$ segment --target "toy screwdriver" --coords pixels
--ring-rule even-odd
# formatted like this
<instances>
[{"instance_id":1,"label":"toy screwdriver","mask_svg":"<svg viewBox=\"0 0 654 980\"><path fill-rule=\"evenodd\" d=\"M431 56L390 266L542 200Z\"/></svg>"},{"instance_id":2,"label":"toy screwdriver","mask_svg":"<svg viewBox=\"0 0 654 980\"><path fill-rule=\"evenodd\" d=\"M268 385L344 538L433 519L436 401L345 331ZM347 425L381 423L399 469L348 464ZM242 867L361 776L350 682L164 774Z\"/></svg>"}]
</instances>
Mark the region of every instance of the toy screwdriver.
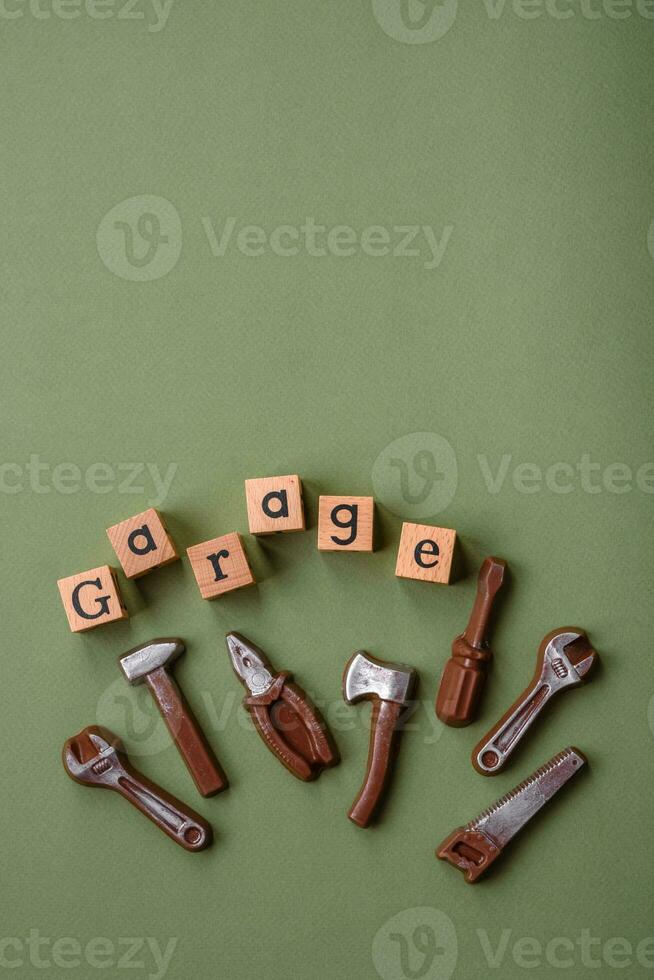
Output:
<instances>
[{"instance_id":1,"label":"toy screwdriver","mask_svg":"<svg viewBox=\"0 0 654 980\"><path fill-rule=\"evenodd\" d=\"M507 565L503 559L488 556L484 561L479 571L477 593L468 624L464 632L453 641L451 655L445 666L440 683L436 703L436 714L443 723L453 727L463 727L473 722L485 678L486 668L493 656L485 639L493 601L505 578Z\"/></svg>"}]
</instances>

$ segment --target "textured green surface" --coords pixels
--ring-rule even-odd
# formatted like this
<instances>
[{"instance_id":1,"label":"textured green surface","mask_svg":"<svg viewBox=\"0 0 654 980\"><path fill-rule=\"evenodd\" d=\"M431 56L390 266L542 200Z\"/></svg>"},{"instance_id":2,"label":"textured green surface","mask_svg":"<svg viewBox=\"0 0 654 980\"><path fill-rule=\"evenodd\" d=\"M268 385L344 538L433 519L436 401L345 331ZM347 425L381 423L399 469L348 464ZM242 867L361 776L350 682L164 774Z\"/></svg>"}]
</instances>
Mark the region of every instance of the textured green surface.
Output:
<instances>
[{"instance_id":1,"label":"textured green surface","mask_svg":"<svg viewBox=\"0 0 654 980\"><path fill-rule=\"evenodd\" d=\"M400 9L393 3L212 3L177 0L162 31L140 19L50 16L0 17L2 61L2 458L2 495L3 780L2 969L12 976L123 976L127 937L140 937L132 976L161 976L147 942L175 943L168 978L406 980L410 978L646 976L652 971L652 925L650 659L652 466L651 420L652 304L654 275L651 84L654 22L633 7L561 5L572 17L463 4L445 36L420 45L421 28L385 33L379 23ZM28 475L30 453L50 466L136 463L177 468L161 507L181 548L232 529L247 532L242 479L298 471L306 482L308 533L246 543L259 586L209 603L200 600L186 560L123 588L133 618L77 637L68 633L55 579L113 560L104 528L147 507L157 496L146 470L133 494L107 471L103 494L71 470ZM342 765L307 787L284 772L243 722L222 636L228 628L246 632L325 706L342 752ZM344 818L366 763L368 707L346 708L340 700L340 670L356 646L420 669L422 705L403 741L392 795L379 828L363 833ZM218 839L211 851L195 856L179 851L119 799L71 784L58 761L63 739L96 720L112 721L144 770L213 821ZM587 751L592 766L475 889L433 856L439 841L571 741ZM469 750L529 679L538 643L546 631L569 622L585 626L603 657L603 669L584 690L564 694L503 776L485 781L469 765ZM185 637L189 653L176 672L232 779L228 794L202 802L144 696L131 702L115 660L129 646L166 633ZM489 552L507 557L513 573L494 633L495 662L479 721L467 731L442 730L431 713L437 677L470 608L478 562ZM425 487L415 468L429 460L429 436L436 432L451 443L458 463L458 487L448 506L402 504L399 467L380 462L375 555L323 555L314 550L318 494L372 492L374 460L398 437L414 495ZM363 228L425 225L450 238L436 268L421 236L418 255L314 255L244 254L234 242L241 226L301 226L309 215L320 225ZM401 518L384 501L408 517L458 528L464 561L458 581L448 588L396 580L392 572ZM152 259L137 233L137 263L129 264L113 207L136 196L127 224L169 200L180 217ZM586 480L575 469L569 493L524 478L519 464L579 464L586 453L601 469ZM237 226L224 255L212 255L206 228L219 233L230 216ZM483 472L495 473L508 455L506 480L491 494ZM631 467L631 482L620 484L615 462ZM49 944L25 946L31 931Z\"/></svg>"}]
</instances>

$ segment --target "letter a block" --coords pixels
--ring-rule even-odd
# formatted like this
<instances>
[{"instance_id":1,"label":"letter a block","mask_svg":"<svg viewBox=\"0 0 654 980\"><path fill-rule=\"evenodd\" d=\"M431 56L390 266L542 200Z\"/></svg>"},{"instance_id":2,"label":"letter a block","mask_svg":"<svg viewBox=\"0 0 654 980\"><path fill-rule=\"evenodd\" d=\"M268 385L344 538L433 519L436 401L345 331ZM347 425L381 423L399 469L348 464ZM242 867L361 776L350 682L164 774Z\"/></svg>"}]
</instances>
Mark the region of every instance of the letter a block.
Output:
<instances>
[{"instance_id":1,"label":"letter a block","mask_svg":"<svg viewBox=\"0 0 654 980\"><path fill-rule=\"evenodd\" d=\"M188 548L187 552L202 598L212 599L229 591L254 584L255 580L249 565L239 533L231 533Z\"/></svg>"},{"instance_id":2,"label":"letter a block","mask_svg":"<svg viewBox=\"0 0 654 980\"><path fill-rule=\"evenodd\" d=\"M373 551L373 532L374 498L357 496L319 496L318 549L322 551Z\"/></svg>"},{"instance_id":3,"label":"letter a block","mask_svg":"<svg viewBox=\"0 0 654 980\"><path fill-rule=\"evenodd\" d=\"M245 480L245 489L250 533L258 535L279 532L301 531L305 529L305 521L300 477L296 475Z\"/></svg>"},{"instance_id":4,"label":"letter a block","mask_svg":"<svg viewBox=\"0 0 654 980\"><path fill-rule=\"evenodd\" d=\"M152 508L133 517L119 523L107 529L107 534L127 578L137 578L156 568L169 564L179 558L175 545L168 533L161 515L156 509Z\"/></svg>"},{"instance_id":5,"label":"letter a block","mask_svg":"<svg viewBox=\"0 0 654 980\"><path fill-rule=\"evenodd\" d=\"M452 562L456 538L456 531L452 529L404 522L402 528L395 573L399 577L444 584L449 583Z\"/></svg>"},{"instance_id":6,"label":"letter a block","mask_svg":"<svg viewBox=\"0 0 654 980\"><path fill-rule=\"evenodd\" d=\"M106 565L59 580L57 584L67 617L72 632L82 632L110 622L129 618L129 614L123 604L113 569Z\"/></svg>"}]
</instances>

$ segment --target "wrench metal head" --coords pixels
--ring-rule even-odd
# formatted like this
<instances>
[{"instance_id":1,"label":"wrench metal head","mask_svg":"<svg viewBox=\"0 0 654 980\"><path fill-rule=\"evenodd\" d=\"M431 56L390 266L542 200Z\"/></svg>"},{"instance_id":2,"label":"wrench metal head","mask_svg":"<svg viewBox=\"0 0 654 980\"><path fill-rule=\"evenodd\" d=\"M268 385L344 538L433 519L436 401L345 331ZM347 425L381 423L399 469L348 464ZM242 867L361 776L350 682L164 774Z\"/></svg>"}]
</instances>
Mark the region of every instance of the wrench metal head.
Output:
<instances>
[{"instance_id":1,"label":"wrench metal head","mask_svg":"<svg viewBox=\"0 0 654 980\"><path fill-rule=\"evenodd\" d=\"M275 678L270 665L264 653L258 647L236 632L231 632L226 635L226 642L230 658L234 671L251 695L258 696L265 694L274 682Z\"/></svg>"},{"instance_id":2,"label":"wrench metal head","mask_svg":"<svg viewBox=\"0 0 654 980\"><path fill-rule=\"evenodd\" d=\"M62 753L62 761L67 774L75 781L85 784L106 785L110 780L106 778L106 774L122 767L118 755L122 747L119 738L109 731L98 726L89 726L65 742Z\"/></svg>"},{"instance_id":3,"label":"wrench metal head","mask_svg":"<svg viewBox=\"0 0 654 980\"><path fill-rule=\"evenodd\" d=\"M592 646L585 631L576 627L563 627L549 633L542 641L539 653L543 664L543 670L547 669L553 676L557 687L566 687L584 682L588 674L599 658L597 652Z\"/></svg>"}]
</instances>

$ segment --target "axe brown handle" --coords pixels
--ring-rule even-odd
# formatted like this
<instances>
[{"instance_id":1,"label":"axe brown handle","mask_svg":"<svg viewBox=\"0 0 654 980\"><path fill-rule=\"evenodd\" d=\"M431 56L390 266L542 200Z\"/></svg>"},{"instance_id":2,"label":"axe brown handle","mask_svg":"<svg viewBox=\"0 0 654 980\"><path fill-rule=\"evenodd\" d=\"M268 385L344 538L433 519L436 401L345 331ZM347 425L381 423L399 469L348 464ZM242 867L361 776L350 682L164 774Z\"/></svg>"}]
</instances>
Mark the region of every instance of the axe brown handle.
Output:
<instances>
[{"instance_id":1,"label":"axe brown handle","mask_svg":"<svg viewBox=\"0 0 654 980\"><path fill-rule=\"evenodd\" d=\"M183 758L200 794L205 797L212 796L226 788L228 784L227 779L185 699L176 684L162 666L147 674L145 679L178 749Z\"/></svg>"},{"instance_id":2,"label":"axe brown handle","mask_svg":"<svg viewBox=\"0 0 654 980\"><path fill-rule=\"evenodd\" d=\"M359 793L348 814L349 819L364 829L370 824L381 801L382 795L388 779L397 730L397 726L403 705L396 702L374 699L372 709L370 743L366 775Z\"/></svg>"}]
</instances>

